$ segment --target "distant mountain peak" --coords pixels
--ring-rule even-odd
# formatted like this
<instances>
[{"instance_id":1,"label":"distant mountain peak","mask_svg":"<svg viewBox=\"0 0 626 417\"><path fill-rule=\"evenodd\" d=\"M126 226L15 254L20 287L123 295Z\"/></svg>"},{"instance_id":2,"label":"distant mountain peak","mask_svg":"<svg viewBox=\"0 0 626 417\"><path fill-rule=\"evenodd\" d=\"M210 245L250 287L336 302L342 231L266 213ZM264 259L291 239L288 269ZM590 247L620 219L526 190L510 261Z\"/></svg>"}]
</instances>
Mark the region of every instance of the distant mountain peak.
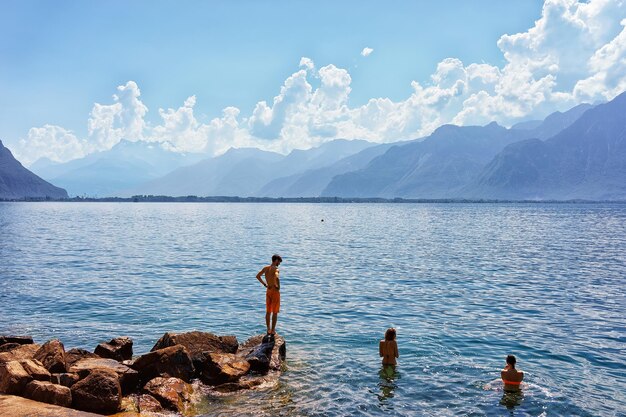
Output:
<instances>
[{"instance_id":1,"label":"distant mountain peak","mask_svg":"<svg viewBox=\"0 0 626 417\"><path fill-rule=\"evenodd\" d=\"M63 189L56 187L42 179L24 167L12 154L10 150L3 145L2 141L0 141L0 199L47 198L68 198L67 192Z\"/></svg>"}]
</instances>

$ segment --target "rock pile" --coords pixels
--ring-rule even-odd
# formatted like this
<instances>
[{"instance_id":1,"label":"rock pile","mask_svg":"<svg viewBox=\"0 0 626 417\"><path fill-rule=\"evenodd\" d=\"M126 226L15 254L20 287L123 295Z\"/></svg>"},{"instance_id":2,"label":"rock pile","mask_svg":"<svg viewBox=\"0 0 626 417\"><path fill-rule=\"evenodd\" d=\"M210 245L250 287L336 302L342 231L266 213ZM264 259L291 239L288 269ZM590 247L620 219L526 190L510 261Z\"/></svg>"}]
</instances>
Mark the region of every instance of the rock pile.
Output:
<instances>
[{"instance_id":1,"label":"rock pile","mask_svg":"<svg viewBox=\"0 0 626 417\"><path fill-rule=\"evenodd\" d=\"M165 333L148 353L133 357L132 340L128 337L119 337L98 345L93 353L82 349L73 349L66 351L61 341L55 339L38 346L29 336L0 336L0 394L16 395L44 403L107 415L125 411L138 413L172 411L186 415L194 415L194 386L201 384L212 386L216 392L228 392L252 388L264 382L268 373L278 373L286 354L285 340L279 336L254 336L240 346L235 336L218 336L211 333L195 331L184 333Z\"/></svg>"}]
</instances>

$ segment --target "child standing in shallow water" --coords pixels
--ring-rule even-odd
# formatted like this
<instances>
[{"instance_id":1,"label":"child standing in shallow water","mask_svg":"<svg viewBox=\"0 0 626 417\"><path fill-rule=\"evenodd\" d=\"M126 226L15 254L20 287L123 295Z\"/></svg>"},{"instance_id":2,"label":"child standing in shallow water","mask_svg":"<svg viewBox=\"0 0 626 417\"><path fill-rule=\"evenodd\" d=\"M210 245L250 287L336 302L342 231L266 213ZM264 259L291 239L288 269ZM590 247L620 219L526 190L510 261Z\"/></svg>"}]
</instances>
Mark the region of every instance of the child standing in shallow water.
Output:
<instances>
[{"instance_id":1,"label":"child standing in shallow water","mask_svg":"<svg viewBox=\"0 0 626 417\"><path fill-rule=\"evenodd\" d=\"M385 339L380 341L379 346L379 353L382 358L382 365L396 365L396 360L399 356L397 344L396 339L396 330L393 328L389 328L385 333Z\"/></svg>"}]
</instances>

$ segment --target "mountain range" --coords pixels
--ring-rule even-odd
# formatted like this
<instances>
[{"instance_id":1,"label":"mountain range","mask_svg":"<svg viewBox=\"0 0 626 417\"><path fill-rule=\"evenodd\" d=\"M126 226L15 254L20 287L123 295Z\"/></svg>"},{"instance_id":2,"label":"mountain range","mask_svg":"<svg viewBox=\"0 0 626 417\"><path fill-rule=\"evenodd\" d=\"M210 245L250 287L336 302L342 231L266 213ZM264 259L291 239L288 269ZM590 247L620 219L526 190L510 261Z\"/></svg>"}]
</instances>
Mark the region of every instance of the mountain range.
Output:
<instances>
[{"instance_id":1,"label":"mountain range","mask_svg":"<svg viewBox=\"0 0 626 417\"><path fill-rule=\"evenodd\" d=\"M421 198L425 199L444 198L519 198L507 193L487 192L475 182L482 178L488 164L510 145L531 138L545 138L570 126L594 106L580 105L562 113L558 112L552 114L540 123L526 124L507 129L493 122L485 126L466 126L444 125L422 140L390 148L383 154L373 159L362 169L335 176L322 192L321 196L401 198Z\"/></svg>"},{"instance_id":2,"label":"mountain range","mask_svg":"<svg viewBox=\"0 0 626 417\"><path fill-rule=\"evenodd\" d=\"M404 142L377 144L361 140L334 140L308 150L294 150L286 156L253 148L231 149L221 156L207 158L204 154L181 154L167 150L154 143L122 141L110 150L61 164L39 159L30 169L43 178L67 189L70 195L129 197L133 195L276 197L412 198L523 199L595 199L626 200L626 92L607 103L596 105L582 104L564 112L556 112L541 120L526 121L506 128L494 123L483 126L443 125L426 137Z\"/></svg>"},{"instance_id":3,"label":"mountain range","mask_svg":"<svg viewBox=\"0 0 626 417\"><path fill-rule=\"evenodd\" d=\"M83 158L77 159L64 163L56 163L46 159L41 159L35 162L30 168L33 172L51 182L66 189L70 195L77 196L85 195L102 197L117 195L123 190L162 176L179 167L191 164L207 156L202 154L184 154L164 149L160 144L140 141L134 142L122 140L109 150L90 154Z\"/></svg>"},{"instance_id":4,"label":"mountain range","mask_svg":"<svg viewBox=\"0 0 626 417\"><path fill-rule=\"evenodd\" d=\"M506 199L554 199L558 200L571 199L613 200L626 199L626 92L609 102L588 110L570 125L545 141L533 138L509 145L486 165L476 180L460 194L475 197Z\"/></svg>"}]
</instances>

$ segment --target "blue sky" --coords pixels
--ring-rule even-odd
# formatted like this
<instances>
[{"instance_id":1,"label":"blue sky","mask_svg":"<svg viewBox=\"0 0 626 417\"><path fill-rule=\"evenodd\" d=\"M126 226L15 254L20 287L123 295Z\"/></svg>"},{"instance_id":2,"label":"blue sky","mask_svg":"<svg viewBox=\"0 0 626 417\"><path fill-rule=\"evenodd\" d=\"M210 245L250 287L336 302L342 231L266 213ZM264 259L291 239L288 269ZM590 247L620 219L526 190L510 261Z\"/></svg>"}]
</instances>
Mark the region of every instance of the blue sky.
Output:
<instances>
[{"instance_id":1,"label":"blue sky","mask_svg":"<svg viewBox=\"0 0 626 417\"><path fill-rule=\"evenodd\" d=\"M7 1L0 3L0 139L27 162L42 156L63 160L112 146L122 137L167 142L171 149L220 153L230 146L254 146L281 151L311 146L336 137L363 138L383 142L426 134L441 123L478 124L492 119L504 124L539 116L585 101L611 98L622 84L612 74L619 71L619 63L613 62L603 86L591 80L599 71L578 69L577 54L589 63L598 50L612 44L621 55L624 8L618 1L593 0L588 4L574 0L518 1L317 1L210 1L101 1ZM526 92L536 89L545 99L532 99L517 107L506 101L514 92L510 79L518 79ZM576 38L591 35L595 42L575 46ZM520 73L513 74L513 67L525 67L532 75ZM368 57L360 54L365 46L374 50ZM387 120L374 126L366 118ZM300 66L305 56L312 64ZM580 30L576 19L587 26ZM481 86L470 84L479 78ZM500 41L507 34L514 37Z\"/></svg>"}]
</instances>

